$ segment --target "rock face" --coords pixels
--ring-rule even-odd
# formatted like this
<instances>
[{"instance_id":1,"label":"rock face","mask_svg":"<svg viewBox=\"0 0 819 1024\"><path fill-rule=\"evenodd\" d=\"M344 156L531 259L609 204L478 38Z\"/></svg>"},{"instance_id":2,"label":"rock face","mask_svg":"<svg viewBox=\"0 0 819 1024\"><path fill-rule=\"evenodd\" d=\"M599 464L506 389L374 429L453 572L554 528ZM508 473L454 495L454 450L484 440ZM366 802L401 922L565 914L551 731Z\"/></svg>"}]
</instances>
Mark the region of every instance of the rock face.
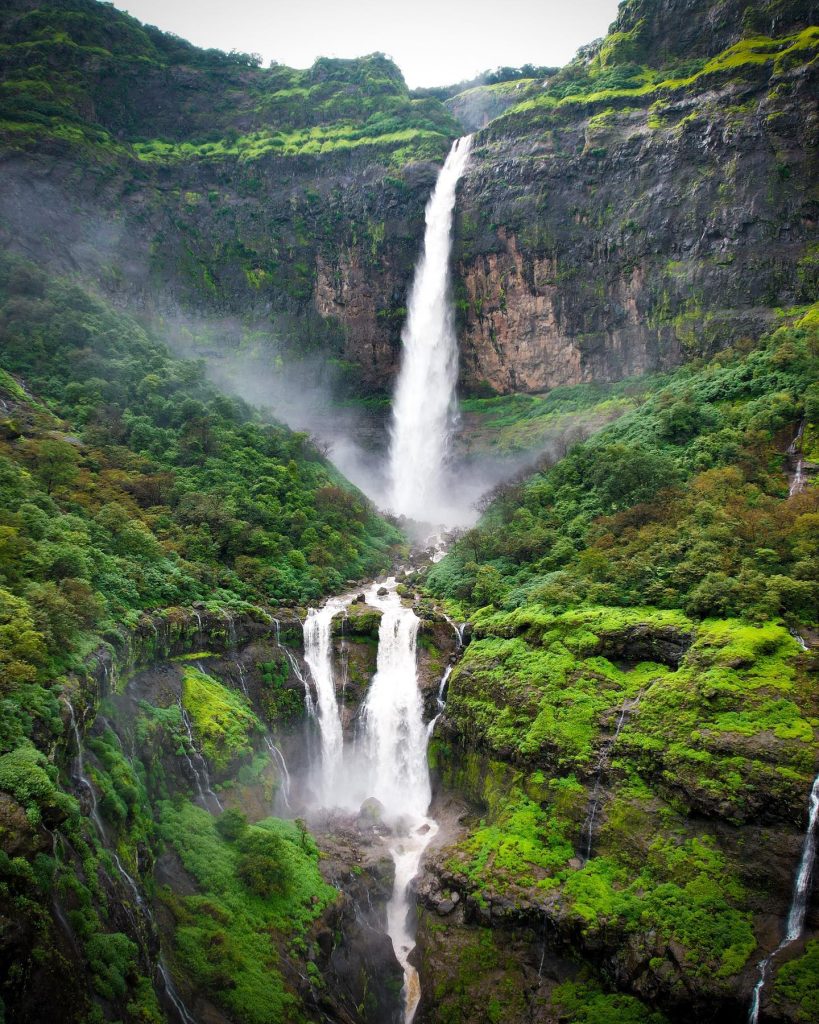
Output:
<instances>
[{"instance_id":1,"label":"rock face","mask_svg":"<svg viewBox=\"0 0 819 1024\"><path fill-rule=\"evenodd\" d=\"M730 1L668 0L651 3L625 3L607 40L566 71L560 89L544 104L539 81L478 132L458 200L454 275L461 345L461 385L467 392L537 391L585 381L608 381L667 367L761 331L777 308L810 300L817 269L807 247L818 213L811 185L816 173L815 39L791 37L811 21L810 5L797 0L757 10ZM3 136L0 239L42 262L92 279L123 302L162 316L170 337L179 334L179 315L205 317L211 327L197 346L215 360L238 348L297 359L310 352L323 365L342 366L346 386L360 393L387 392L396 371L408 291L421 244L424 206L456 125L437 100L412 101L395 66L372 58L343 68L318 62L299 87L316 100L335 89L332 104L370 104L357 81L363 73L384 76L384 103L417 126L421 101L436 132L396 153L394 144L343 148L319 145L285 156L282 139L265 149L231 152L235 138L281 125L283 133L320 124L324 113L307 98L295 111L280 88L291 71L230 67L219 72L233 97L209 121L214 77L199 66L204 58L192 47L163 69L129 70L170 45L157 34L107 65L97 52L71 64L85 98L73 112L93 130L106 129L117 144L73 146L62 137L39 141L10 132ZM597 92L564 96L569 82L592 65L607 74ZM28 2L16 0L3 31L14 43L26 38ZM153 133L167 140L146 159L141 141ZM781 44L751 46L753 32L783 37ZM205 123L222 141L202 151ZM18 74L12 46L3 74ZM706 61L737 43L736 53ZM124 47L121 37L100 44Z\"/></svg>"}]
</instances>

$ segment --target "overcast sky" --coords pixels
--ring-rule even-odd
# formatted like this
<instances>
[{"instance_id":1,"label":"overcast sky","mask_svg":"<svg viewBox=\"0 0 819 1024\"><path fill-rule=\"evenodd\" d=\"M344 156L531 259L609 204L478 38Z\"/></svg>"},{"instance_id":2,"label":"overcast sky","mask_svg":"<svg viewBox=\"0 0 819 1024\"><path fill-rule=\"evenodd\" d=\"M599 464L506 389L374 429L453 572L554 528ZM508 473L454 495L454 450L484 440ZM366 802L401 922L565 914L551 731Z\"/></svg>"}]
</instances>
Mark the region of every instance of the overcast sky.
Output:
<instances>
[{"instance_id":1,"label":"overcast sky","mask_svg":"<svg viewBox=\"0 0 819 1024\"><path fill-rule=\"evenodd\" d=\"M580 46L602 35L616 15L617 0L357 0L173 0L116 0L115 5L143 21L184 37L198 46L261 53L266 65L272 60L298 68L309 67L317 56L355 57L376 51L386 52L400 66L410 87L451 84L500 65L519 66L527 62L543 65L564 65Z\"/></svg>"}]
</instances>

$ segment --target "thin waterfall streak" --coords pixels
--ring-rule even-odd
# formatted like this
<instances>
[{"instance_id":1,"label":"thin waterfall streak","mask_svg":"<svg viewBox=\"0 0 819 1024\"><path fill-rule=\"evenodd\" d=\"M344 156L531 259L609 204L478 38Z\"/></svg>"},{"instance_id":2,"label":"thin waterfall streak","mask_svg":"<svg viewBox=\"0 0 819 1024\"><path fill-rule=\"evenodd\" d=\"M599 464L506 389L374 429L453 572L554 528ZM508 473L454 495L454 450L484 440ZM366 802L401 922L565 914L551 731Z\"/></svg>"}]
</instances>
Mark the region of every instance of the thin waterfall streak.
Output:
<instances>
[{"instance_id":1,"label":"thin waterfall streak","mask_svg":"<svg viewBox=\"0 0 819 1024\"><path fill-rule=\"evenodd\" d=\"M471 135L455 142L439 175L425 212L426 226L422 253L418 263L410 293L407 319L402 334L403 356L393 401L389 473L392 510L423 521L441 517L447 504L442 481L450 443L457 416L456 391L458 367L458 350L450 292L450 261L452 226L457 185L465 169L471 145Z\"/></svg>"},{"instance_id":2,"label":"thin waterfall streak","mask_svg":"<svg viewBox=\"0 0 819 1024\"><path fill-rule=\"evenodd\" d=\"M282 751L278 748L269 735L265 735L265 742L272 759L278 768L281 779L281 785L279 791L282 797L283 802L287 810L291 810L290 797L290 793L291 777Z\"/></svg>"},{"instance_id":3,"label":"thin waterfall streak","mask_svg":"<svg viewBox=\"0 0 819 1024\"><path fill-rule=\"evenodd\" d=\"M601 747L595 771L595 781L591 796L589 811L581 831L581 841L584 845L582 854L584 861L588 861L591 857L596 822L600 807L602 782L603 776L609 764L611 754L623 727L628 719L628 715L638 707L642 695L642 691L632 700L624 700L620 710L615 730L610 740Z\"/></svg>"},{"instance_id":4,"label":"thin waterfall streak","mask_svg":"<svg viewBox=\"0 0 819 1024\"><path fill-rule=\"evenodd\" d=\"M753 992L748 1019L749 1024L757 1024L760 1010L762 993L768 978L774 960L782 950L794 943L801 937L807 912L816 857L817 837L817 826L819 822L819 774L814 779L809 799L808 819L799 863L794 881L793 896L786 921L785 934L777 947L758 964L759 976Z\"/></svg>"},{"instance_id":5,"label":"thin waterfall streak","mask_svg":"<svg viewBox=\"0 0 819 1024\"><path fill-rule=\"evenodd\" d=\"M180 1024L196 1024L196 1022L181 999L175 986L168 970L163 960L160 959L157 966L158 972L163 984L164 989L167 996L177 1014Z\"/></svg>"},{"instance_id":6,"label":"thin waterfall streak","mask_svg":"<svg viewBox=\"0 0 819 1024\"><path fill-rule=\"evenodd\" d=\"M211 786L209 773L206 760L202 754L197 750L194 739L189 715L180 701L180 708L182 720L185 727L192 754L185 752L186 760L195 778L199 796L205 808L209 810L207 797L209 797L221 813L225 809ZM195 767L198 760L199 768Z\"/></svg>"}]
</instances>

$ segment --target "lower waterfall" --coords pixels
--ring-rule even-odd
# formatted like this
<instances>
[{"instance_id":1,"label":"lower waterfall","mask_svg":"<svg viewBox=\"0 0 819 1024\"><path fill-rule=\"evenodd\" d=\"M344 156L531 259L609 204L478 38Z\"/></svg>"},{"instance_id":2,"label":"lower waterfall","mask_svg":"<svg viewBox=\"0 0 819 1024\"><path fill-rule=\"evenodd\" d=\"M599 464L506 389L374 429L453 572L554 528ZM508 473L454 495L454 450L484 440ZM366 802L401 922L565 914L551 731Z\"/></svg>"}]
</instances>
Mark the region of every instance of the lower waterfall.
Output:
<instances>
[{"instance_id":1,"label":"lower waterfall","mask_svg":"<svg viewBox=\"0 0 819 1024\"><path fill-rule=\"evenodd\" d=\"M411 920L411 882L417 874L424 851L439 829L427 814L431 800L431 786L426 752L432 728L423 719L424 708L418 681L416 642L420 621L411 607L403 606L394 578L373 583L364 595L367 604L381 612L376 667L362 710L358 736L345 747L332 656L332 625L334 617L344 611L352 597L333 598L320 610L311 609L304 626L305 657L316 691L316 711L322 743L320 764L311 766L310 774L316 809L357 811L365 800L375 799L390 836L384 838L395 866L394 884L387 908L387 931L404 974L404 1023L411 1023L420 999L419 975L408 959L416 943Z\"/></svg>"},{"instance_id":2,"label":"lower waterfall","mask_svg":"<svg viewBox=\"0 0 819 1024\"><path fill-rule=\"evenodd\" d=\"M417 679L416 639L420 621L411 608L404 607L395 589L395 579L389 579L384 587L373 586L366 596L368 604L382 610L376 672L365 705L365 742L371 777L372 794L384 805L387 819L393 822L394 840L389 850L396 868L393 889L388 906L387 930L404 973L404 1021L410 1024L420 999L420 985L417 971L408 958L415 944L414 932L410 925L410 884L418 872L422 854L437 831L437 824L426 816L431 800L431 788L427 760L428 730L423 720L423 707Z\"/></svg>"}]
</instances>

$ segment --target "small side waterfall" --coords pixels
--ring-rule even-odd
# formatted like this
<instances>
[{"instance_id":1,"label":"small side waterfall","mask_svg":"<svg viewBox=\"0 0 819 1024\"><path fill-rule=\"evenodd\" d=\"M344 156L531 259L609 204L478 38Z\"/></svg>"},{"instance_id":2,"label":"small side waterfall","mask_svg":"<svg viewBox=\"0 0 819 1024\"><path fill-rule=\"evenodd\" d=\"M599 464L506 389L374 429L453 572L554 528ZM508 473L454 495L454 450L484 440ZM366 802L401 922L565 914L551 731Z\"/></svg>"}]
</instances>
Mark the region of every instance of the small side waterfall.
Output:
<instances>
[{"instance_id":1,"label":"small side waterfall","mask_svg":"<svg viewBox=\"0 0 819 1024\"><path fill-rule=\"evenodd\" d=\"M109 855L118 873L131 893L140 915L149 920L153 917L147 905L136 881L126 870L119 856L110 843L102 820L99 814L95 789L85 772L83 743L72 702L64 696L65 703L69 711L69 719L76 750L72 771L75 777L89 794L91 803L89 817L97 832L99 840ZM197 1024L180 997L161 954L157 963L157 972L162 988L176 1015L180 1024ZM75 948L79 948L73 930L55 897L53 901L53 908L62 928ZM52 832L54 860L59 860L57 854L58 847L56 834ZM137 923L133 915L129 914L133 927L138 930Z\"/></svg>"},{"instance_id":2,"label":"small side waterfall","mask_svg":"<svg viewBox=\"0 0 819 1024\"><path fill-rule=\"evenodd\" d=\"M456 414L455 393L457 378L458 348L449 293L450 279L449 267L452 223L457 184L465 169L471 145L471 136L466 136L453 144L427 205L424 244L410 293L407 320L402 333L403 358L394 396L390 458L390 504L394 512L425 521L441 518L440 512L447 504L442 481L450 438Z\"/></svg>"},{"instance_id":3,"label":"small side waterfall","mask_svg":"<svg viewBox=\"0 0 819 1024\"><path fill-rule=\"evenodd\" d=\"M291 777L283 753L276 745L268 733L264 739L272 760L276 764L281 780L281 786L279 791L285 808L289 811L291 810L290 795Z\"/></svg>"},{"instance_id":4,"label":"small side waterfall","mask_svg":"<svg viewBox=\"0 0 819 1024\"><path fill-rule=\"evenodd\" d=\"M182 722L185 728L190 751L186 751L184 755L195 781L200 799L206 809L211 810L208 806L208 797L221 813L224 809L218 797L212 789L206 760L196 748L189 715L181 703L179 704Z\"/></svg>"},{"instance_id":5,"label":"small side waterfall","mask_svg":"<svg viewBox=\"0 0 819 1024\"><path fill-rule=\"evenodd\" d=\"M792 464L795 458L795 469L789 485L789 498L801 493L805 490L806 480L804 469L804 460L801 453L802 441L805 424L804 418L800 423L796 434L786 451Z\"/></svg>"},{"instance_id":6,"label":"small side waterfall","mask_svg":"<svg viewBox=\"0 0 819 1024\"><path fill-rule=\"evenodd\" d=\"M337 785L340 780L343 755L343 740L342 725L336 696L332 657L332 619L344 609L345 601L335 598L330 600L320 609L310 609L303 625L305 660L316 688L316 705L308 704L308 713L317 716L321 739L321 755L320 776L316 783L316 787L326 807L333 804Z\"/></svg>"},{"instance_id":7,"label":"small side waterfall","mask_svg":"<svg viewBox=\"0 0 819 1024\"><path fill-rule=\"evenodd\" d=\"M763 960L759 963L759 977L754 989L748 1018L749 1024L757 1024L760 1012L762 992L767 981L773 961L781 951L799 939L803 929L807 912L814 866L816 857L817 837L817 825L819 821L819 774L814 780L809 799L809 807L808 820L799 864L794 883L793 896L786 923L785 935L777 947Z\"/></svg>"},{"instance_id":8,"label":"small side waterfall","mask_svg":"<svg viewBox=\"0 0 819 1024\"><path fill-rule=\"evenodd\" d=\"M616 743L621 731L631 712L635 710L639 704L641 693L632 700L627 699L623 701L614 732L610 740L603 744L599 756L595 773L595 781L592 793L588 812L581 832L582 852L583 860L588 861L591 857L596 821L600 806L600 793L604 773L609 765L612 751Z\"/></svg>"}]
</instances>

